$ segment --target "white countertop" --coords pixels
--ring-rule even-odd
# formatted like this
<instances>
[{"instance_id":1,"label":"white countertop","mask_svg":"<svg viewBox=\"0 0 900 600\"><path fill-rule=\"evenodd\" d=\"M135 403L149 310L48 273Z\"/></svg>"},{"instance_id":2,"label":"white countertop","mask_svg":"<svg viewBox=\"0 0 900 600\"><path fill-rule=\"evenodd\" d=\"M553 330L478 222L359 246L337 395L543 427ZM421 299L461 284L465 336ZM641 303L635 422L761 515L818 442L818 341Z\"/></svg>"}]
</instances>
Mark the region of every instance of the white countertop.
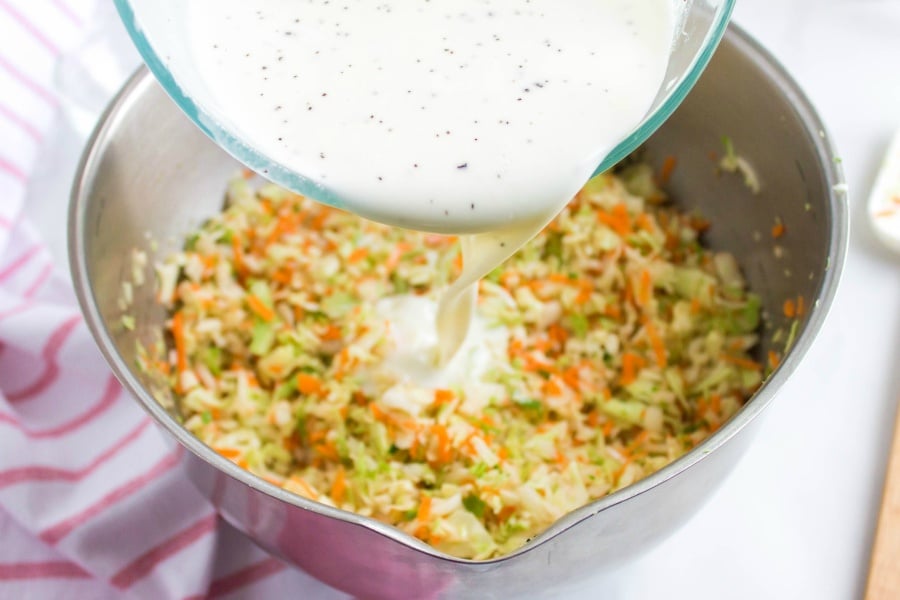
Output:
<instances>
[{"instance_id":1,"label":"white countertop","mask_svg":"<svg viewBox=\"0 0 900 600\"><path fill-rule=\"evenodd\" d=\"M851 245L842 283L830 315L814 347L767 412L750 450L702 511L675 535L634 563L583 588L585 597L635 599L668 598L757 600L763 598L845 599L862 595L895 411L900 394L900 259L879 247L865 220L865 200L882 155L900 118L900 0L740 0L734 18L773 52L802 85L835 138L851 190ZM45 146L27 206L61 263L65 266L65 204L82 137L63 122Z\"/></svg>"}]
</instances>

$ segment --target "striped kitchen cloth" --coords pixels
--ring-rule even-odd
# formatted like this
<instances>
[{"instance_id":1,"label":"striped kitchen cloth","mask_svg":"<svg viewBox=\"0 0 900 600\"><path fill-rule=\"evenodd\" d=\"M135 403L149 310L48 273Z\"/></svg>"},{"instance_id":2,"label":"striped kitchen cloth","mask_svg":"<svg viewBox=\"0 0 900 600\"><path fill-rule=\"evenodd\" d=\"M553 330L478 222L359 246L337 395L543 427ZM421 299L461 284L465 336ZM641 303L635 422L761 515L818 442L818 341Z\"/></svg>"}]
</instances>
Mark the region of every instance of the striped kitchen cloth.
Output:
<instances>
[{"instance_id":1,"label":"striped kitchen cloth","mask_svg":"<svg viewBox=\"0 0 900 600\"><path fill-rule=\"evenodd\" d=\"M178 452L164 442L163 435L110 374L79 313L66 270L56 264L35 228L24 215L23 206L35 160L45 134L59 121L59 99L53 87L53 73L60 59L84 37L93 17L93 0L0 0L0 599L45 598L122 598L283 597L330 598L340 595L273 558L218 519L211 505L194 490L181 471ZM47 205L66 212L68 199L61 197Z\"/></svg>"}]
</instances>

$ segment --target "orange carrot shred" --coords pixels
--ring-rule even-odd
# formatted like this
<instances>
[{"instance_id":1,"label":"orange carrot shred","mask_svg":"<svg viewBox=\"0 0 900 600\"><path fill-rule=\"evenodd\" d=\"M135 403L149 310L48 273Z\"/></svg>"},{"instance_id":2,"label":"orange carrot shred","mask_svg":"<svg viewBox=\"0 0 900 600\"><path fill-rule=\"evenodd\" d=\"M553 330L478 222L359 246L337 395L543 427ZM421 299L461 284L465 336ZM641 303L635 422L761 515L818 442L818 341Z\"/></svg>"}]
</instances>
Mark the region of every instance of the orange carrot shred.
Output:
<instances>
[{"instance_id":1,"label":"orange carrot shred","mask_svg":"<svg viewBox=\"0 0 900 600\"><path fill-rule=\"evenodd\" d=\"M629 352L627 352L622 355L622 369L621 382L623 385L627 385L635 381L638 369L642 366L643 360L640 356Z\"/></svg>"},{"instance_id":2,"label":"orange carrot shred","mask_svg":"<svg viewBox=\"0 0 900 600\"><path fill-rule=\"evenodd\" d=\"M650 219L646 213L640 213L635 220L635 225L639 228L650 233L654 231L651 219Z\"/></svg>"},{"instance_id":3,"label":"orange carrot shred","mask_svg":"<svg viewBox=\"0 0 900 600\"><path fill-rule=\"evenodd\" d=\"M748 370L762 370L762 365L752 360L726 354L721 355L721 359L725 361Z\"/></svg>"},{"instance_id":4,"label":"orange carrot shred","mask_svg":"<svg viewBox=\"0 0 900 600\"><path fill-rule=\"evenodd\" d=\"M783 308L783 312L786 318L793 318L797 316L797 311L795 303L793 299L788 299L784 301Z\"/></svg>"},{"instance_id":5,"label":"orange carrot shred","mask_svg":"<svg viewBox=\"0 0 900 600\"><path fill-rule=\"evenodd\" d=\"M342 503L346 490L346 478L344 466L340 466L338 470L331 488L331 497L334 502L338 504Z\"/></svg>"},{"instance_id":6,"label":"orange carrot shred","mask_svg":"<svg viewBox=\"0 0 900 600\"><path fill-rule=\"evenodd\" d=\"M544 383L543 392L549 396L554 397L562 395L563 391L559 384L555 379L552 377Z\"/></svg>"},{"instance_id":7,"label":"orange carrot shred","mask_svg":"<svg viewBox=\"0 0 900 600\"><path fill-rule=\"evenodd\" d=\"M322 388L322 383L320 379L308 373L300 373L296 375L297 386L301 393L308 395L320 392Z\"/></svg>"},{"instance_id":8,"label":"orange carrot shred","mask_svg":"<svg viewBox=\"0 0 900 600\"><path fill-rule=\"evenodd\" d=\"M368 248L364 247L360 247L351 252L346 261L350 264L354 264L363 260L368 256Z\"/></svg>"},{"instance_id":9,"label":"orange carrot shred","mask_svg":"<svg viewBox=\"0 0 900 600\"><path fill-rule=\"evenodd\" d=\"M782 237L786 232L786 228L784 224L779 221L772 227L771 234L774 239L778 239Z\"/></svg>"},{"instance_id":10,"label":"orange carrot shred","mask_svg":"<svg viewBox=\"0 0 900 600\"><path fill-rule=\"evenodd\" d=\"M626 206L620 203L616 205L610 213L603 211L598 211L597 215L598 220L612 229L621 236L624 237L631 233L630 221Z\"/></svg>"},{"instance_id":11,"label":"orange carrot shred","mask_svg":"<svg viewBox=\"0 0 900 600\"><path fill-rule=\"evenodd\" d=\"M647 307L650 303L652 295L652 281L651 276L648 270L644 269L641 273L640 279L639 300L642 306Z\"/></svg>"},{"instance_id":12,"label":"orange carrot shred","mask_svg":"<svg viewBox=\"0 0 900 600\"><path fill-rule=\"evenodd\" d=\"M659 174L659 183L663 185L667 184L670 180L673 172L677 164L677 159L673 156L667 156L664 161Z\"/></svg>"},{"instance_id":13,"label":"orange carrot shred","mask_svg":"<svg viewBox=\"0 0 900 600\"><path fill-rule=\"evenodd\" d=\"M805 300L802 295L798 295L796 302L796 313L797 317L803 317L806 311Z\"/></svg>"},{"instance_id":14,"label":"orange carrot shred","mask_svg":"<svg viewBox=\"0 0 900 600\"><path fill-rule=\"evenodd\" d=\"M657 365L660 368L664 368L667 363L667 355L665 346L654 323L648 319L644 325L654 353Z\"/></svg>"},{"instance_id":15,"label":"orange carrot shred","mask_svg":"<svg viewBox=\"0 0 900 600\"><path fill-rule=\"evenodd\" d=\"M233 234L231 239L232 245L234 267L239 276L243 276L246 272L246 268L244 264L242 243L237 235Z\"/></svg>"},{"instance_id":16,"label":"orange carrot shred","mask_svg":"<svg viewBox=\"0 0 900 600\"><path fill-rule=\"evenodd\" d=\"M420 505L418 510L417 519L420 523L425 523L430 520L432 500L430 496L423 494L420 501Z\"/></svg>"},{"instance_id":17,"label":"orange carrot shred","mask_svg":"<svg viewBox=\"0 0 900 600\"><path fill-rule=\"evenodd\" d=\"M333 340L339 340L342 336L341 329L337 326L333 324L329 324L325 331L320 335L320 339L328 341Z\"/></svg>"},{"instance_id":18,"label":"orange carrot shred","mask_svg":"<svg viewBox=\"0 0 900 600\"><path fill-rule=\"evenodd\" d=\"M265 304L260 298L253 294L248 294L246 298L248 305L252 311L264 321L271 322L275 317L274 311Z\"/></svg>"},{"instance_id":19,"label":"orange carrot shred","mask_svg":"<svg viewBox=\"0 0 900 600\"><path fill-rule=\"evenodd\" d=\"M242 451L236 448L226 447L218 447L214 450L222 456L230 460L232 460L238 457L242 454Z\"/></svg>"},{"instance_id":20,"label":"orange carrot shred","mask_svg":"<svg viewBox=\"0 0 900 600\"><path fill-rule=\"evenodd\" d=\"M697 298L692 298L690 305L690 310L691 314L697 314L701 312L702 306L700 300Z\"/></svg>"},{"instance_id":21,"label":"orange carrot shred","mask_svg":"<svg viewBox=\"0 0 900 600\"><path fill-rule=\"evenodd\" d=\"M450 461L451 457L451 451L449 435L446 427L437 424L432 426L432 432L436 435L438 443L438 461L442 463L446 463Z\"/></svg>"},{"instance_id":22,"label":"orange carrot shred","mask_svg":"<svg viewBox=\"0 0 900 600\"><path fill-rule=\"evenodd\" d=\"M455 394L451 390L443 389L436 389L434 392L434 404L438 405L452 402L455 398Z\"/></svg>"}]
</instances>

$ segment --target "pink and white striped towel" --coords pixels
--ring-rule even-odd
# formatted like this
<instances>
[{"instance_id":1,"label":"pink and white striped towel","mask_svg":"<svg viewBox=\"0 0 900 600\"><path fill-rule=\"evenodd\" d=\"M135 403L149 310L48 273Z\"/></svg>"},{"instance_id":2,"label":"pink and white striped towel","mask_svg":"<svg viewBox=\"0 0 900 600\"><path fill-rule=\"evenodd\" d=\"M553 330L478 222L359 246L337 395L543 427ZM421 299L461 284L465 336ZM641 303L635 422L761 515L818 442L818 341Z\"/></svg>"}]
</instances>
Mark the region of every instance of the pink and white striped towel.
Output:
<instances>
[{"instance_id":1,"label":"pink and white striped towel","mask_svg":"<svg viewBox=\"0 0 900 600\"><path fill-rule=\"evenodd\" d=\"M53 70L60 57L79 40L90 17L93 0L0 0L0 598L101 598L290 597L319 598L339 595L263 552L217 518L211 506L191 486L180 471L178 454L163 442L162 434L120 387L107 368L81 318L66 271L56 264L34 228L23 215L23 204L37 151L56 116L59 101L52 87ZM67 198L59 197L54 210L65 211Z\"/></svg>"}]
</instances>

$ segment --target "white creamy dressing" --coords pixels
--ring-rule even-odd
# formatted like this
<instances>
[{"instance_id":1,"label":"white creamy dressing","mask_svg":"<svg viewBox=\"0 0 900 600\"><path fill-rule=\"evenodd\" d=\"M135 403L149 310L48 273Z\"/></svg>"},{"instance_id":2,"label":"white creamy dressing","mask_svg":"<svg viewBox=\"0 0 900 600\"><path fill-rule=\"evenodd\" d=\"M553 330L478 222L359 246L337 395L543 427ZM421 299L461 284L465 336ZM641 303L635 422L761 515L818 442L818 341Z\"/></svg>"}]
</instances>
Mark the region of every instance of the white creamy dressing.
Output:
<instances>
[{"instance_id":1,"label":"white creamy dressing","mask_svg":"<svg viewBox=\"0 0 900 600\"><path fill-rule=\"evenodd\" d=\"M401 295L382 299L375 305L376 315L390 323L389 339L392 346L379 367L399 380L408 380L426 388L446 388L469 379L476 380L494 366L501 366L506 358L509 333L505 327L491 326L479 315L473 315L469 334L453 357L442 368L435 364L435 350L438 345L438 332L436 327L437 305L434 301L424 297L412 295Z\"/></svg>"},{"instance_id":2,"label":"white creamy dressing","mask_svg":"<svg viewBox=\"0 0 900 600\"><path fill-rule=\"evenodd\" d=\"M186 9L193 59L217 115L228 115L223 125L274 161L332 191L356 214L389 224L428 231L464 234L464 272L445 294L436 320L442 361L448 374L460 363L450 360L467 338L474 309L477 281L513 254L555 216L585 182L604 157L638 125L651 106L665 77L676 21L672 0L287 0L191 0ZM409 310L387 310L396 327L422 348L437 341L423 324L436 322L410 299ZM405 372L430 372L412 354L392 357ZM468 362L455 376L464 379L474 364ZM473 335L467 347L482 342Z\"/></svg>"}]
</instances>

